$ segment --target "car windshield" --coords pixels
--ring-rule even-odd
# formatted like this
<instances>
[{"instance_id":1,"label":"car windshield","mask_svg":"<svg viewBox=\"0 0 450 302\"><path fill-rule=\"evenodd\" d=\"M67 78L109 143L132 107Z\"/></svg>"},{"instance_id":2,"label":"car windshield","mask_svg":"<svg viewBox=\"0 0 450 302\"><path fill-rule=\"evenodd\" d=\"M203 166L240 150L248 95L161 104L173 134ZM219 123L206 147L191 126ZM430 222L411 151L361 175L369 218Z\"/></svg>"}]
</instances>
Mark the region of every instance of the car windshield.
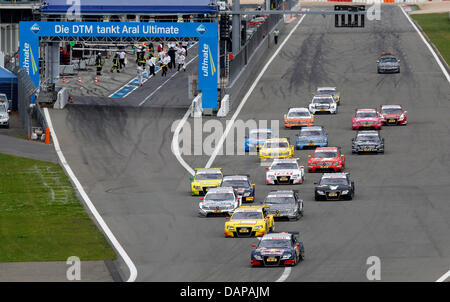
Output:
<instances>
[{"instance_id":1,"label":"car windshield","mask_svg":"<svg viewBox=\"0 0 450 302\"><path fill-rule=\"evenodd\" d=\"M234 194L230 193L209 193L211 194L207 194L204 199L206 201L216 201L233 200L234 198Z\"/></svg>"},{"instance_id":2,"label":"car windshield","mask_svg":"<svg viewBox=\"0 0 450 302\"><path fill-rule=\"evenodd\" d=\"M290 162L292 163L277 163L271 166L271 170L276 170L293 169L298 169L298 165L296 163Z\"/></svg>"},{"instance_id":3,"label":"car windshield","mask_svg":"<svg viewBox=\"0 0 450 302\"><path fill-rule=\"evenodd\" d=\"M288 148L288 143L286 142L265 142L267 143L263 146L266 148Z\"/></svg>"},{"instance_id":4,"label":"car windshield","mask_svg":"<svg viewBox=\"0 0 450 302\"><path fill-rule=\"evenodd\" d=\"M301 136L319 136L323 134L321 130L302 130L300 133Z\"/></svg>"},{"instance_id":5,"label":"car windshield","mask_svg":"<svg viewBox=\"0 0 450 302\"><path fill-rule=\"evenodd\" d=\"M313 157L318 158L325 158L338 157L338 155L336 151L316 151Z\"/></svg>"},{"instance_id":6,"label":"car windshield","mask_svg":"<svg viewBox=\"0 0 450 302\"><path fill-rule=\"evenodd\" d=\"M292 111L288 113L288 117L310 117L310 113L305 111Z\"/></svg>"},{"instance_id":7,"label":"car windshield","mask_svg":"<svg viewBox=\"0 0 450 302\"><path fill-rule=\"evenodd\" d=\"M320 182L320 185L347 185L348 183L347 179L343 177L339 177L341 178L322 178Z\"/></svg>"},{"instance_id":8,"label":"car windshield","mask_svg":"<svg viewBox=\"0 0 450 302\"><path fill-rule=\"evenodd\" d=\"M315 98L314 100L313 98L313 103L316 104L329 104L333 101L329 98Z\"/></svg>"},{"instance_id":9,"label":"car windshield","mask_svg":"<svg viewBox=\"0 0 450 302\"><path fill-rule=\"evenodd\" d=\"M328 94L333 95L337 92L334 90L319 90L317 91L321 94Z\"/></svg>"},{"instance_id":10,"label":"car windshield","mask_svg":"<svg viewBox=\"0 0 450 302\"><path fill-rule=\"evenodd\" d=\"M403 112L404 111L400 108L382 108L382 113L389 114L399 114Z\"/></svg>"},{"instance_id":11,"label":"car windshield","mask_svg":"<svg viewBox=\"0 0 450 302\"><path fill-rule=\"evenodd\" d=\"M378 116L376 112L357 112L356 115L356 117L365 118L376 117Z\"/></svg>"},{"instance_id":12,"label":"car windshield","mask_svg":"<svg viewBox=\"0 0 450 302\"><path fill-rule=\"evenodd\" d=\"M261 240L259 245L258 248L287 248L291 247L291 240L285 239L264 239L266 240Z\"/></svg>"},{"instance_id":13,"label":"car windshield","mask_svg":"<svg viewBox=\"0 0 450 302\"><path fill-rule=\"evenodd\" d=\"M246 180L245 179L241 180L235 180L227 179L229 180L224 180L222 184L223 187L243 187L245 188L250 186L249 182Z\"/></svg>"},{"instance_id":14,"label":"car windshield","mask_svg":"<svg viewBox=\"0 0 450 302\"><path fill-rule=\"evenodd\" d=\"M258 211L238 211L233 214L232 219L238 220L241 219L262 219L262 213Z\"/></svg>"},{"instance_id":15,"label":"car windshield","mask_svg":"<svg viewBox=\"0 0 450 302\"><path fill-rule=\"evenodd\" d=\"M291 204L295 203L295 199L293 195L289 195L285 194L287 195L268 195L264 203L267 204Z\"/></svg>"},{"instance_id":16,"label":"car windshield","mask_svg":"<svg viewBox=\"0 0 450 302\"><path fill-rule=\"evenodd\" d=\"M397 62L397 59L394 57L382 57L381 59L380 57L380 62L385 63L393 63Z\"/></svg>"},{"instance_id":17,"label":"car windshield","mask_svg":"<svg viewBox=\"0 0 450 302\"><path fill-rule=\"evenodd\" d=\"M261 140L270 139L272 137L272 133L270 132L253 132L249 134L249 138L252 139L257 140Z\"/></svg>"},{"instance_id":18,"label":"car windshield","mask_svg":"<svg viewBox=\"0 0 450 302\"><path fill-rule=\"evenodd\" d=\"M219 173L200 173L196 175L196 180L215 180L222 179L222 175Z\"/></svg>"},{"instance_id":19,"label":"car windshield","mask_svg":"<svg viewBox=\"0 0 450 302\"><path fill-rule=\"evenodd\" d=\"M356 140L362 142L377 142L379 141L379 137L375 135L358 135Z\"/></svg>"}]
</instances>

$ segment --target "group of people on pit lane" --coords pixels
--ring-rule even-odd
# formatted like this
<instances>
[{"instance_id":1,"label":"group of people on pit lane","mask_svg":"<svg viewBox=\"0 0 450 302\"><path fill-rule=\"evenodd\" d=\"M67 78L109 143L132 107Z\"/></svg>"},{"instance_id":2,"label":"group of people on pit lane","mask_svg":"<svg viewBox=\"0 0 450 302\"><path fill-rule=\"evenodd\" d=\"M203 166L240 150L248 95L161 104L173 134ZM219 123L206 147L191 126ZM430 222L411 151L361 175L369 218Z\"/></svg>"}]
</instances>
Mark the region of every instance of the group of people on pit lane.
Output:
<instances>
[{"instance_id":1,"label":"group of people on pit lane","mask_svg":"<svg viewBox=\"0 0 450 302\"><path fill-rule=\"evenodd\" d=\"M162 71L162 77L167 76L168 69L186 70L185 62L187 55L189 42L185 40L178 42L170 41L165 46L163 41L157 45L156 51L154 48L153 43L149 43L148 47L143 43L137 46L136 51L137 77L139 86L143 85L144 76L148 77L155 76L155 70L158 65ZM114 55L113 60L113 65L110 71L111 72L117 71L118 73L127 66L127 60L125 50L121 50ZM103 64L101 53L98 53L96 60L97 75L101 75ZM148 51L148 55L146 57L146 51Z\"/></svg>"}]
</instances>

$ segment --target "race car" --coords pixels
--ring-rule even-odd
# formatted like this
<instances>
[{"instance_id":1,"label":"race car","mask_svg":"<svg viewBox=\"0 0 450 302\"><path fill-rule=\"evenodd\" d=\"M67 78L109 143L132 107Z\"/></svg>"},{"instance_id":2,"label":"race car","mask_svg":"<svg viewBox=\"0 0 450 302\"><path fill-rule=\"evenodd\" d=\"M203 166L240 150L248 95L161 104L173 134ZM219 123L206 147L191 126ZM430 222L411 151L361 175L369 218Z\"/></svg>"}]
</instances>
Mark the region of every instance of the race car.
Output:
<instances>
[{"instance_id":1,"label":"race car","mask_svg":"<svg viewBox=\"0 0 450 302\"><path fill-rule=\"evenodd\" d=\"M301 108L289 108L288 113L284 115L284 124L286 128L299 127L306 126L310 126L314 125L314 117L309 111L307 108Z\"/></svg>"},{"instance_id":2,"label":"race car","mask_svg":"<svg viewBox=\"0 0 450 302\"><path fill-rule=\"evenodd\" d=\"M296 149L303 149L306 147L324 147L328 146L328 135L322 126L313 126L311 127L303 127L298 134L296 134L297 138L296 139Z\"/></svg>"},{"instance_id":3,"label":"race car","mask_svg":"<svg viewBox=\"0 0 450 302\"><path fill-rule=\"evenodd\" d=\"M380 57L377 61L377 72L380 73L400 73L400 60L396 58L393 52L388 53L386 52L382 52Z\"/></svg>"},{"instance_id":4,"label":"race car","mask_svg":"<svg viewBox=\"0 0 450 302\"><path fill-rule=\"evenodd\" d=\"M203 199L201 196L201 201L199 204L199 212L200 216L206 217L213 214L223 214L232 215L235 209L240 206L242 202L241 197L237 195L232 187L219 187L215 188L210 188Z\"/></svg>"},{"instance_id":5,"label":"race car","mask_svg":"<svg viewBox=\"0 0 450 302\"><path fill-rule=\"evenodd\" d=\"M265 142L268 139L272 138L273 133L273 129L251 129L248 136L246 136L245 141L245 151L248 152L254 150L258 151Z\"/></svg>"},{"instance_id":6,"label":"race car","mask_svg":"<svg viewBox=\"0 0 450 302\"><path fill-rule=\"evenodd\" d=\"M318 87L316 93L319 94L323 94L332 95L337 105L340 105L340 94L341 93L337 92L336 87Z\"/></svg>"},{"instance_id":7,"label":"race car","mask_svg":"<svg viewBox=\"0 0 450 302\"><path fill-rule=\"evenodd\" d=\"M381 117L375 109L357 109L354 114L352 118L352 129L355 130L360 130L361 128L366 129L373 128L377 130L380 130L382 126L382 119Z\"/></svg>"},{"instance_id":8,"label":"race car","mask_svg":"<svg viewBox=\"0 0 450 302\"><path fill-rule=\"evenodd\" d=\"M373 131L358 131L356 137L352 139L352 153L371 152L380 153L384 153L384 138L381 138L379 131L371 130Z\"/></svg>"},{"instance_id":9,"label":"race car","mask_svg":"<svg viewBox=\"0 0 450 302\"><path fill-rule=\"evenodd\" d=\"M379 113L381 117L383 125L406 125L407 123L407 111L404 111L401 105L382 105L381 104Z\"/></svg>"},{"instance_id":10,"label":"race car","mask_svg":"<svg viewBox=\"0 0 450 302\"><path fill-rule=\"evenodd\" d=\"M221 186L224 187L232 187L237 195L242 199L242 202L253 202L255 195L255 185L250 182L250 175L233 175L231 176L224 176Z\"/></svg>"},{"instance_id":11,"label":"race car","mask_svg":"<svg viewBox=\"0 0 450 302\"><path fill-rule=\"evenodd\" d=\"M307 156L309 157L308 162L308 172L320 172L325 171L329 172L331 170L335 172L342 172L345 167L345 156L340 153L340 148L334 147L319 147L315 149L314 154Z\"/></svg>"},{"instance_id":12,"label":"race car","mask_svg":"<svg viewBox=\"0 0 450 302\"><path fill-rule=\"evenodd\" d=\"M279 190L277 191L271 191L264 200L263 204L269 206L268 213L274 217L274 219L281 218L286 218L290 220L296 220L300 219L303 215L303 200L300 200L298 190Z\"/></svg>"},{"instance_id":13,"label":"race car","mask_svg":"<svg viewBox=\"0 0 450 302\"><path fill-rule=\"evenodd\" d=\"M304 166L298 166L298 158L291 158L289 159L275 159L270 166L266 168L266 184L272 184L270 185L281 184L299 184L303 183L304 177Z\"/></svg>"},{"instance_id":14,"label":"race car","mask_svg":"<svg viewBox=\"0 0 450 302\"><path fill-rule=\"evenodd\" d=\"M337 104L333 96L329 94L319 94L314 96L310 104L309 105L309 110L312 114L316 114L318 112L328 112L332 114L336 114L337 112Z\"/></svg>"},{"instance_id":15,"label":"race car","mask_svg":"<svg viewBox=\"0 0 450 302\"><path fill-rule=\"evenodd\" d=\"M349 179L348 173L324 173L319 183L315 182L315 200L337 200L346 199L350 200L354 198L355 189L354 182Z\"/></svg>"},{"instance_id":16,"label":"race car","mask_svg":"<svg viewBox=\"0 0 450 302\"><path fill-rule=\"evenodd\" d=\"M258 266L295 266L301 261L305 259L305 254L303 242L297 240L298 232L291 232L289 233L275 233L264 235L256 246L256 243L251 246L255 248L251 253L251 258L250 263L253 267Z\"/></svg>"},{"instance_id":17,"label":"race car","mask_svg":"<svg viewBox=\"0 0 450 302\"><path fill-rule=\"evenodd\" d=\"M293 157L294 153L294 145L291 145L287 138L276 138L272 139L268 139L259 151L259 158L262 160L281 158L289 158Z\"/></svg>"},{"instance_id":18,"label":"race car","mask_svg":"<svg viewBox=\"0 0 450 302\"><path fill-rule=\"evenodd\" d=\"M224 231L225 237L243 237L262 236L270 232L273 232L275 228L273 216L269 215L267 211L269 207L262 205L244 205L246 206L241 206L235 210L232 216L226 221Z\"/></svg>"},{"instance_id":19,"label":"race car","mask_svg":"<svg viewBox=\"0 0 450 302\"><path fill-rule=\"evenodd\" d=\"M209 188L217 187L221 185L223 177L222 173L221 168L196 168L194 177L190 177L191 187L191 192L193 196L195 195L206 194Z\"/></svg>"}]
</instances>

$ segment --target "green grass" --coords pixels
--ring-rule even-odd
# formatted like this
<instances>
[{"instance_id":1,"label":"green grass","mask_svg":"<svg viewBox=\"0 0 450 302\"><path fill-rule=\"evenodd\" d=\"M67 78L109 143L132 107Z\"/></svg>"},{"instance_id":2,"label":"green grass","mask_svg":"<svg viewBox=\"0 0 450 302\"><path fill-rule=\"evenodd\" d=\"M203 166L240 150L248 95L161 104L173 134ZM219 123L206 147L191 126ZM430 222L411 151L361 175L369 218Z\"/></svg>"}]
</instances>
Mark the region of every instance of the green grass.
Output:
<instances>
[{"instance_id":1,"label":"green grass","mask_svg":"<svg viewBox=\"0 0 450 302\"><path fill-rule=\"evenodd\" d=\"M76 197L75 192L61 167L57 164L8 155L0 154L0 262L45 261L66 261L69 256L76 256L83 260L106 260L115 259L115 254L102 234L90 218Z\"/></svg>"},{"instance_id":2,"label":"green grass","mask_svg":"<svg viewBox=\"0 0 450 302\"><path fill-rule=\"evenodd\" d=\"M431 41L438 49L440 53L445 60L450 66L450 27L449 12L445 13L421 14L414 14L410 16L420 25Z\"/></svg>"}]
</instances>

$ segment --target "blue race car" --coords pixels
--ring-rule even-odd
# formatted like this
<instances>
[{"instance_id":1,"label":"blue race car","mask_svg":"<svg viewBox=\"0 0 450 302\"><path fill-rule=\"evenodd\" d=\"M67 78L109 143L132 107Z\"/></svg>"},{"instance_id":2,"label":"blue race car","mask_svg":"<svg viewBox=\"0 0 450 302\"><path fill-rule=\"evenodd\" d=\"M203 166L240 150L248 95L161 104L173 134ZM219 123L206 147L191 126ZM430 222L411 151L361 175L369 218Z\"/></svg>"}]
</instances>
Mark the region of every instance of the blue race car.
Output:
<instances>
[{"instance_id":1,"label":"blue race car","mask_svg":"<svg viewBox=\"0 0 450 302\"><path fill-rule=\"evenodd\" d=\"M296 139L296 150L304 149L306 147L328 147L328 135L322 126L311 126L309 127L303 127L298 134L296 134L297 138Z\"/></svg>"},{"instance_id":2,"label":"blue race car","mask_svg":"<svg viewBox=\"0 0 450 302\"><path fill-rule=\"evenodd\" d=\"M245 137L245 152L253 151L257 151L258 152L259 150L265 142L266 140L272 138L272 129L268 128L270 129L251 129L248 136Z\"/></svg>"},{"instance_id":3,"label":"blue race car","mask_svg":"<svg viewBox=\"0 0 450 302\"><path fill-rule=\"evenodd\" d=\"M254 266L295 266L300 261L305 259L305 253L303 243L298 241L297 238L298 232L292 232L290 233L270 233L263 236L257 246L253 245L254 249L251 254L251 265Z\"/></svg>"}]
</instances>

